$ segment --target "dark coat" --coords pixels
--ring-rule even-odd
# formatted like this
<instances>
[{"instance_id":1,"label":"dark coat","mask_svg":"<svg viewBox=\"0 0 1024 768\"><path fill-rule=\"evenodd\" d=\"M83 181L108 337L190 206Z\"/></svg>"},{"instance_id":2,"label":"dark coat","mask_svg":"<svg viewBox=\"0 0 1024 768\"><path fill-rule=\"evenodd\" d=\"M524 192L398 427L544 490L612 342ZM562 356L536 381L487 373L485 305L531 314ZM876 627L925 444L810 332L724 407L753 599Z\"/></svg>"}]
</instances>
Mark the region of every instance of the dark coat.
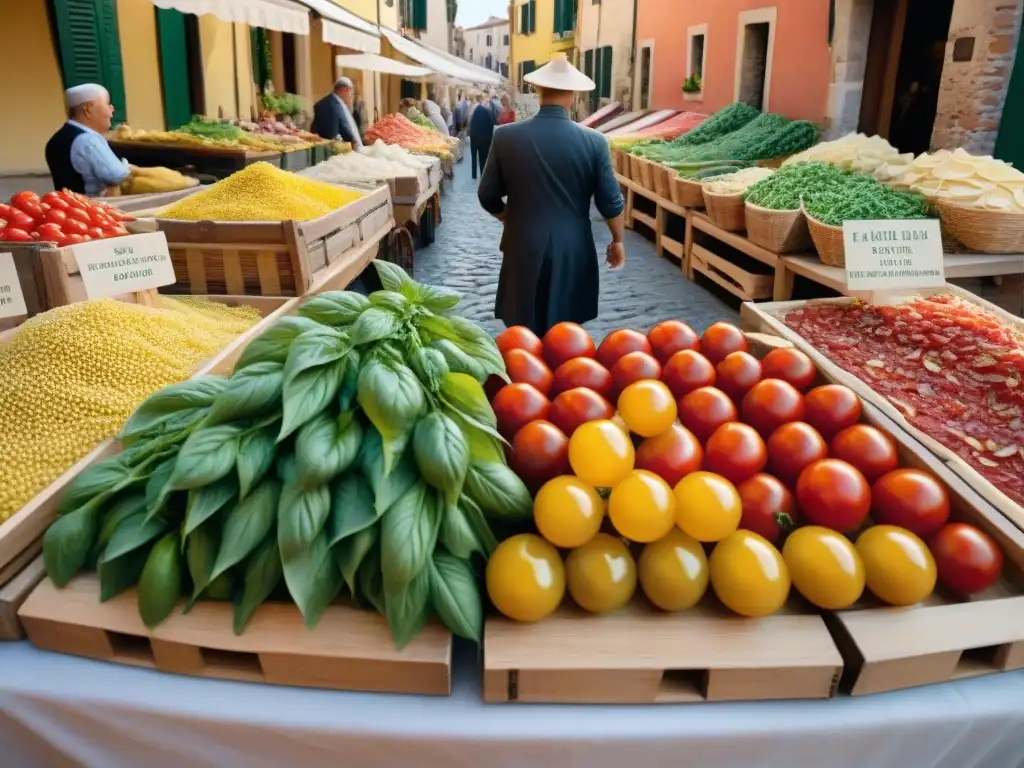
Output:
<instances>
[{"instance_id":1,"label":"dark coat","mask_svg":"<svg viewBox=\"0 0 1024 768\"><path fill-rule=\"evenodd\" d=\"M481 103L474 108L470 117L469 132L470 141L474 144L482 147L490 145L495 125L495 119L488 103Z\"/></svg>"},{"instance_id":2,"label":"dark coat","mask_svg":"<svg viewBox=\"0 0 1024 768\"><path fill-rule=\"evenodd\" d=\"M495 129L489 155L477 193L482 207L492 214L506 213L501 246L503 256L494 314L507 325L526 325L540 335L561 321L586 322L598 315L599 267L590 216L592 198L600 214L608 220L620 215L625 205L610 162L607 140L595 131L572 122L563 108L545 105L532 119Z\"/></svg>"},{"instance_id":3,"label":"dark coat","mask_svg":"<svg viewBox=\"0 0 1024 768\"><path fill-rule=\"evenodd\" d=\"M324 139L333 140L340 136L342 141L355 143L355 139L345 119L342 104L339 99L334 93L330 93L314 104L314 115L311 130Z\"/></svg>"}]
</instances>

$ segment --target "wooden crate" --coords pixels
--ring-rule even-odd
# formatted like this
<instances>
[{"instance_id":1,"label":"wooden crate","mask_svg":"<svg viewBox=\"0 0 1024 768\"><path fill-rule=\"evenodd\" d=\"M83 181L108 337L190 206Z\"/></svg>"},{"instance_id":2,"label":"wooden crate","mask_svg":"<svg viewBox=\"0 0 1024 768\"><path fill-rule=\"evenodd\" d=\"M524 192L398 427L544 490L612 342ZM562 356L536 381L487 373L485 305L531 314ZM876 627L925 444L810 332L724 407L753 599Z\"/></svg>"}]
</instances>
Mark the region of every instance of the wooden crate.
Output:
<instances>
[{"instance_id":1,"label":"wooden crate","mask_svg":"<svg viewBox=\"0 0 1024 768\"><path fill-rule=\"evenodd\" d=\"M429 173L425 168L412 177L397 177L386 180L391 190L392 201L394 206L415 204L418 199L432 186L429 182Z\"/></svg>"},{"instance_id":2,"label":"wooden crate","mask_svg":"<svg viewBox=\"0 0 1024 768\"><path fill-rule=\"evenodd\" d=\"M206 147L172 144L164 145L146 142L128 141L121 141L110 139L108 142L117 156L125 158L129 163L141 166L162 166L178 169L188 166L195 168L198 172L221 179L256 162L268 162L278 167L282 165L282 153L278 151L263 151L214 147Z\"/></svg>"},{"instance_id":3,"label":"wooden crate","mask_svg":"<svg viewBox=\"0 0 1024 768\"><path fill-rule=\"evenodd\" d=\"M283 151L281 158L281 169L294 172L303 170L314 164L312 156L312 148L305 149L294 149Z\"/></svg>"},{"instance_id":4,"label":"wooden crate","mask_svg":"<svg viewBox=\"0 0 1024 768\"><path fill-rule=\"evenodd\" d=\"M209 187L200 185L191 188L169 192L147 194L127 195L100 198L99 201L128 213L142 212L151 209L166 206Z\"/></svg>"},{"instance_id":5,"label":"wooden crate","mask_svg":"<svg viewBox=\"0 0 1024 768\"><path fill-rule=\"evenodd\" d=\"M744 301L753 301L771 298L774 280L774 275L752 273L716 254L701 245L695 243L691 246L690 257L690 269L700 273L721 287Z\"/></svg>"},{"instance_id":6,"label":"wooden crate","mask_svg":"<svg viewBox=\"0 0 1024 768\"><path fill-rule=\"evenodd\" d=\"M14 641L23 639L25 634L17 613L28 597L45 576L45 570L42 557L37 550L25 566L18 569L16 575L0 587L0 641Z\"/></svg>"},{"instance_id":7,"label":"wooden crate","mask_svg":"<svg viewBox=\"0 0 1024 768\"><path fill-rule=\"evenodd\" d=\"M438 194L439 186L430 186L410 204L403 204L395 203L394 208L395 227L401 227L411 224L418 225L429 204Z\"/></svg>"}]
</instances>

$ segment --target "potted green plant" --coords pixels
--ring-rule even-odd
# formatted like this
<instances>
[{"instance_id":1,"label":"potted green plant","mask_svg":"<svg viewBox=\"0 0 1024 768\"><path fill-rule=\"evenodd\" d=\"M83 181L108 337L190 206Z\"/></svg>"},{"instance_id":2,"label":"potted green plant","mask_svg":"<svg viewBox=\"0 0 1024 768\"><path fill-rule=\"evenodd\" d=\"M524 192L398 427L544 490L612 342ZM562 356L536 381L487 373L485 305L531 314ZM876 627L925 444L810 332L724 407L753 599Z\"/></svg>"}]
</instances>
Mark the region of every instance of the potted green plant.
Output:
<instances>
[{"instance_id":1,"label":"potted green plant","mask_svg":"<svg viewBox=\"0 0 1024 768\"><path fill-rule=\"evenodd\" d=\"M700 100L702 96L702 79L700 74L695 72L685 79L682 88L684 100Z\"/></svg>"}]
</instances>

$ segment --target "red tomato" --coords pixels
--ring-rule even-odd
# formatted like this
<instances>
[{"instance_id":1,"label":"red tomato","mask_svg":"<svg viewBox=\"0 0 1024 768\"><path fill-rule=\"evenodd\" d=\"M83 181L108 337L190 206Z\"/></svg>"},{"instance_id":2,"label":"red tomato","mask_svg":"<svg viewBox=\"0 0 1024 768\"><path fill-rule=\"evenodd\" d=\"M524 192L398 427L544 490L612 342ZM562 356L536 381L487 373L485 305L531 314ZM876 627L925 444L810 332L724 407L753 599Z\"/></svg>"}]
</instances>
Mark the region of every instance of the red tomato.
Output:
<instances>
[{"instance_id":1,"label":"red tomato","mask_svg":"<svg viewBox=\"0 0 1024 768\"><path fill-rule=\"evenodd\" d=\"M719 322L707 327L700 339L700 348L702 352L711 362L716 364L724 359L728 354L738 351L747 351L748 347L746 338L740 329L729 323Z\"/></svg>"},{"instance_id":2,"label":"red tomato","mask_svg":"<svg viewBox=\"0 0 1024 768\"><path fill-rule=\"evenodd\" d=\"M522 348L510 348L504 354L507 373L512 382L531 384L546 396L550 396L550 392L553 378L552 373L540 358Z\"/></svg>"},{"instance_id":3,"label":"red tomato","mask_svg":"<svg viewBox=\"0 0 1024 768\"><path fill-rule=\"evenodd\" d=\"M63 225L67 218L67 214L64 210L55 207L48 212L45 217L45 221L59 226Z\"/></svg>"},{"instance_id":4,"label":"red tomato","mask_svg":"<svg viewBox=\"0 0 1024 768\"><path fill-rule=\"evenodd\" d=\"M938 579L946 587L958 593L967 595L981 592L989 588L999 579L1003 564L1003 554L994 540L976 527L962 523L951 523L942 527L929 541L929 546L935 559Z\"/></svg>"},{"instance_id":5,"label":"red tomato","mask_svg":"<svg viewBox=\"0 0 1024 768\"><path fill-rule=\"evenodd\" d=\"M7 226L23 230L27 232L32 230L35 226L35 220L26 213L18 209L12 209L7 220Z\"/></svg>"},{"instance_id":6,"label":"red tomato","mask_svg":"<svg viewBox=\"0 0 1024 768\"><path fill-rule=\"evenodd\" d=\"M522 427L532 421L547 418L551 402L532 385L520 383L513 383L507 385L499 391L491 404L497 418L499 433L510 442Z\"/></svg>"},{"instance_id":7,"label":"red tomato","mask_svg":"<svg viewBox=\"0 0 1024 768\"><path fill-rule=\"evenodd\" d=\"M635 468L647 470L656 474L673 487L686 475L701 468L703 453L700 443L693 433L684 427L674 424L668 431L655 437L645 439L635 450Z\"/></svg>"},{"instance_id":8,"label":"red tomato","mask_svg":"<svg viewBox=\"0 0 1024 768\"><path fill-rule=\"evenodd\" d=\"M716 370L710 361L700 353L692 350L682 350L674 354L666 363L661 375L661 380L670 390L676 399L680 399L690 392L701 387L709 387L716 384Z\"/></svg>"},{"instance_id":9,"label":"red tomato","mask_svg":"<svg viewBox=\"0 0 1024 768\"><path fill-rule=\"evenodd\" d=\"M832 440L832 455L851 464L861 471L869 483L873 483L883 475L897 468L899 459L896 444L889 436L872 426L864 424L856 424L840 431Z\"/></svg>"},{"instance_id":10,"label":"red tomato","mask_svg":"<svg viewBox=\"0 0 1024 768\"><path fill-rule=\"evenodd\" d=\"M0 203L0 218L5 220L9 219L12 213L16 209L8 204L4 203Z\"/></svg>"},{"instance_id":11,"label":"red tomato","mask_svg":"<svg viewBox=\"0 0 1024 768\"><path fill-rule=\"evenodd\" d=\"M789 489L776 477L763 473L759 473L742 482L737 487L742 503L742 516L739 527L759 534L770 542L775 543L784 529L789 531L794 525L796 514L795 501Z\"/></svg>"},{"instance_id":12,"label":"red tomato","mask_svg":"<svg viewBox=\"0 0 1024 768\"><path fill-rule=\"evenodd\" d=\"M549 421L537 420L527 424L518 431L512 443L512 450L509 462L511 467L534 493L547 481L561 475L572 474L568 458L568 437Z\"/></svg>"},{"instance_id":13,"label":"red tomato","mask_svg":"<svg viewBox=\"0 0 1024 768\"><path fill-rule=\"evenodd\" d=\"M662 367L654 357L646 353L637 351L629 353L620 358L611 369L612 379L612 399L617 401L619 394L628 386L637 381L647 379L659 379L662 374Z\"/></svg>"},{"instance_id":14,"label":"red tomato","mask_svg":"<svg viewBox=\"0 0 1024 768\"><path fill-rule=\"evenodd\" d=\"M910 468L902 468L889 472L877 480L872 487L871 494L872 498L871 509L872 518L876 523L900 526L922 537L928 536L943 526L948 520L950 508L948 495L944 485L928 472Z\"/></svg>"},{"instance_id":15,"label":"red tomato","mask_svg":"<svg viewBox=\"0 0 1024 768\"><path fill-rule=\"evenodd\" d=\"M793 421L802 421L804 416L803 396L791 385L779 379L766 379L752 387L742 400L741 411L742 420L752 426L765 438L781 425Z\"/></svg>"},{"instance_id":16,"label":"red tomato","mask_svg":"<svg viewBox=\"0 0 1024 768\"><path fill-rule=\"evenodd\" d=\"M736 402L741 402L746 393L762 379L762 370L761 363L754 357L746 352L739 351L730 353L715 366L715 385L732 398Z\"/></svg>"},{"instance_id":17,"label":"red tomato","mask_svg":"<svg viewBox=\"0 0 1024 768\"><path fill-rule=\"evenodd\" d=\"M663 365L676 353L683 350L700 351L700 342L698 336L689 325L677 320L667 320L655 326L648 332L647 337L654 355Z\"/></svg>"},{"instance_id":18,"label":"red tomato","mask_svg":"<svg viewBox=\"0 0 1024 768\"><path fill-rule=\"evenodd\" d=\"M112 219L108 213L109 209L106 209L95 207L88 211L91 219L94 225L101 226L107 223L112 223Z\"/></svg>"},{"instance_id":19,"label":"red tomato","mask_svg":"<svg viewBox=\"0 0 1024 768\"><path fill-rule=\"evenodd\" d=\"M16 227L8 226L0 235L0 241L15 242L27 242L32 240L32 239L29 233L23 229Z\"/></svg>"},{"instance_id":20,"label":"red tomato","mask_svg":"<svg viewBox=\"0 0 1024 768\"><path fill-rule=\"evenodd\" d=\"M612 384L612 374L597 361L587 357L578 357L565 362L555 371L551 388L551 396L556 396L567 390L582 387L590 389L607 399L610 395Z\"/></svg>"},{"instance_id":21,"label":"red tomato","mask_svg":"<svg viewBox=\"0 0 1024 768\"><path fill-rule=\"evenodd\" d=\"M543 357L552 370L556 370L562 363L577 357L595 357L595 347L593 341L585 329L576 323L568 322L563 322L555 325L546 333L543 339Z\"/></svg>"},{"instance_id":22,"label":"red tomato","mask_svg":"<svg viewBox=\"0 0 1024 768\"><path fill-rule=\"evenodd\" d=\"M818 430L826 440L831 440L839 431L859 422L861 414L861 403L859 397L850 389L841 385L830 384L814 388L807 393L804 399L805 412L804 420Z\"/></svg>"},{"instance_id":23,"label":"red tomato","mask_svg":"<svg viewBox=\"0 0 1024 768\"><path fill-rule=\"evenodd\" d=\"M72 207L74 206L68 208L67 215L69 219L75 219L82 222L87 227L92 225L92 220L88 211L80 207Z\"/></svg>"},{"instance_id":24,"label":"red tomato","mask_svg":"<svg viewBox=\"0 0 1024 768\"><path fill-rule=\"evenodd\" d=\"M80 234L73 233L69 234L65 234L65 239L64 245L75 245L86 241L86 238Z\"/></svg>"},{"instance_id":25,"label":"red tomato","mask_svg":"<svg viewBox=\"0 0 1024 768\"><path fill-rule=\"evenodd\" d=\"M871 507L871 488L860 471L846 462L835 459L822 459L806 467L800 474L797 482L796 493L797 502L802 514L809 523L829 528L844 533L856 531L864 522Z\"/></svg>"},{"instance_id":26,"label":"red tomato","mask_svg":"<svg viewBox=\"0 0 1024 768\"><path fill-rule=\"evenodd\" d=\"M779 478L789 483L794 483L805 467L828 456L828 444L814 428L803 422L790 422L779 427L772 433L767 442L769 470Z\"/></svg>"},{"instance_id":27,"label":"red tomato","mask_svg":"<svg viewBox=\"0 0 1024 768\"><path fill-rule=\"evenodd\" d=\"M799 350L790 348L772 350L761 361L762 375L765 379L774 378L786 381L801 392L806 391L813 383L816 377L816 369L809 356Z\"/></svg>"},{"instance_id":28,"label":"red tomato","mask_svg":"<svg viewBox=\"0 0 1024 768\"><path fill-rule=\"evenodd\" d=\"M40 240L58 243L63 239L64 234L60 227L56 224L50 223L41 225L37 230Z\"/></svg>"},{"instance_id":29,"label":"red tomato","mask_svg":"<svg viewBox=\"0 0 1024 768\"><path fill-rule=\"evenodd\" d=\"M102 226L102 230L105 238L119 237L127 234L127 231L122 227L118 225Z\"/></svg>"},{"instance_id":30,"label":"red tomato","mask_svg":"<svg viewBox=\"0 0 1024 768\"><path fill-rule=\"evenodd\" d=\"M713 387L701 387L685 395L678 403L678 417L681 423L701 441L705 441L723 424L738 421L738 414L735 404L726 394Z\"/></svg>"},{"instance_id":31,"label":"red tomato","mask_svg":"<svg viewBox=\"0 0 1024 768\"><path fill-rule=\"evenodd\" d=\"M570 437L580 425L589 421L611 419L614 415L615 409L609 402L591 390L583 388L576 388L562 393L554 399L549 410L548 419L564 433Z\"/></svg>"},{"instance_id":32,"label":"red tomato","mask_svg":"<svg viewBox=\"0 0 1024 768\"><path fill-rule=\"evenodd\" d=\"M88 228L87 233L92 240L97 240L102 239L106 236L102 228L97 226L93 226Z\"/></svg>"},{"instance_id":33,"label":"red tomato","mask_svg":"<svg viewBox=\"0 0 1024 768\"><path fill-rule=\"evenodd\" d=\"M652 350L651 345L646 337L637 331L629 329L620 329L612 332L601 342L596 353L596 359L606 368L610 370L619 359L625 355L637 351L651 354Z\"/></svg>"},{"instance_id":34,"label":"red tomato","mask_svg":"<svg viewBox=\"0 0 1024 768\"><path fill-rule=\"evenodd\" d=\"M38 194L34 192L26 190L17 193L10 198L10 205L23 210L21 206L25 204L32 204L39 205L41 200Z\"/></svg>"},{"instance_id":35,"label":"red tomato","mask_svg":"<svg viewBox=\"0 0 1024 768\"><path fill-rule=\"evenodd\" d=\"M56 192L50 192L43 195L41 199L41 202L48 205L53 209L66 210L69 204Z\"/></svg>"},{"instance_id":36,"label":"red tomato","mask_svg":"<svg viewBox=\"0 0 1024 768\"><path fill-rule=\"evenodd\" d=\"M63 230L68 234L87 235L89 227L78 218L76 218L69 216L62 226Z\"/></svg>"},{"instance_id":37,"label":"red tomato","mask_svg":"<svg viewBox=\"0 0 1024 768\"><path fill-rule=\"evenodd\" d=\"M719 427L706 442L703 469L723 476L731 482L737 484L758 473L764 469L767 459L765 443L752 427L736 422L730 422Z\"/></svg>"}]
</instances>

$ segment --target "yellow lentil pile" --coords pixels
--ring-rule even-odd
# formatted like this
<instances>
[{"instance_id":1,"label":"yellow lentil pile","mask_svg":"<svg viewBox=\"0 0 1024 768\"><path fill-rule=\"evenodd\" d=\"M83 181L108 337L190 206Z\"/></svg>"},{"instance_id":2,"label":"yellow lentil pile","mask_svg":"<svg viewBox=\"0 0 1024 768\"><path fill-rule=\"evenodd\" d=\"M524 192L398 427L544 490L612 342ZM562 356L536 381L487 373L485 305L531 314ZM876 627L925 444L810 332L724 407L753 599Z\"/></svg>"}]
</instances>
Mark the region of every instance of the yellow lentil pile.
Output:
<instances>
[{"instance_id":1,"label":"yellow lentil pile","mask_svg":"<svg viewBox=\"0 0 1024 768\"><path fill-rule=\"evenodd\" d=\"M261 315L251 307L236 308L197 298L174 299L160 297L157 307L145 307L107 299L79 303L57 308L27 320L0 353L0 524L102 441L115 434L145 397L166 385L189 378L195 367L259 321Z\"/></svg>"},{"instance_id":2,"label":"yellow lentil pile","mask_svg":"<svg viewBox=\"0 0 1024 768\"><path fill-rule=\"evenodd\" d=\"M172 205L160 214L160 218L181 220L238 221L262 221L311 220L323 216L364 196L356 191L302 177L275 167L265 162L252 164L215 184L208 189L185 198Z\"/></svg>"}]
</instances>

